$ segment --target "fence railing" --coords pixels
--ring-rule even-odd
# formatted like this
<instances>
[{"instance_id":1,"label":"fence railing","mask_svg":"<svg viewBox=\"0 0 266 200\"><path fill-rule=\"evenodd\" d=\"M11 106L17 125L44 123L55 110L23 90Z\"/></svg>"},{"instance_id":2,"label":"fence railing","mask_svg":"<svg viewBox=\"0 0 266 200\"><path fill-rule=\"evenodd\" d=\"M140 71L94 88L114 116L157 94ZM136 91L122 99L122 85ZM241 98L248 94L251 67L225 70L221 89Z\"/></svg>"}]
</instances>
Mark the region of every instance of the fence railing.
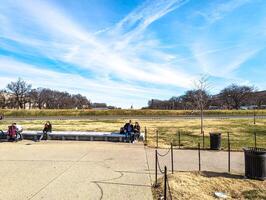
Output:
<instances>
[{"instance_id":1,"label":"fence railing","mask_svg":"<svg viewBox=\"0 0 266 200\"><path fill-rule=\"evenodd\" d=\"M167 170L167 166L165 165L163 170L161 165L160 158L167 157L170 153L171 166L171 170L172 174L174 173L174 150L172 141L169 149L168 149L164 152L163 153L159 152L158 145L158 131L156 131L156 139L155 160L155 180L154 187L158 187L158 174L164 175L163 176L163 183L164 181L163 191L164 199L172 199L171 189L169 184ZM228 166L227 167L228 173L231 173L231 147L230 132L227 132L227 138L225 138L227 142L226 141L227 145L226 151L227 149L227 158L228 158L227 162ZM207 149L203 147L205 146L201 146L201 141L204 145L204 141L199 140L197 148L198 152L198 171L202 171L202 166L201 157L202 159L201 151ZM181 132L178 132L178 146L179 150L181 147L180 145L181 141ZM254 146L256 149L257 145L256 141L257 143L256 133L254 133Z\"/></svg>"},{"instance_id":2,"label":"fence railing","mask_svg":"<svg viewBox=\"0 0 266 200\"><path fill-rule=\"evenodd\" d=\"M168 199L172 200L172 196L170 186L168 181L167 166L164 166L164 171L162 168L160 164L159 158L161 158L167 156L170 152L171 166L172 175L174 172L173 147L172 143L171 142L171 147L164 153L159 153L158 149L155 150L155 180L154 187L157 187L158 185L158 173L162 174L164 177L164 189L163 191L164 195L164 199L166 200L169 193L169 197Z\"/></svg>"},{"instance_id":3,"label":"fence railing","mask_svg":"<svg viewBox=\"0 0 266 200\"><path fill-rule=\"evenodd\" d=\"M181 132L183 131L178 130L176 133L176 137L178 138L172 138L172 144L180 149L181 149L183 145L183 148L192 149L196 149L198 148L193 141L194 145L190 146L184 146L182 143L182 141L189 142L190 140L191 139L187 139L188 134ZM146 145L148 144L148 140L155 142L155 148L159 148L159 141L160 137L159 130L157 129L155 129L155 135L151 136L148 138L149 132L148 134L148 130L145 126L145 137L144 144ZM221 147L223 150L230 149L228 148L232 149L232 144L234 144L234 141L237 145L238 141L239 140L234 139L229 145L229 139L226 140L226 136L224 140L224 138L221 139L223 140L222 143L227 145ZM208 138L205 133L204 130L199 138L197 135L199 141L200 140L202 145L201 148L202 149L209 149L206 144L206 138ZM248 144L245 146L250 146L254 144L254 147L257 147L257 141L258 137L256 136L258 135L255 131L252 137L254 142L253 144ZM227 139L228 137L229 138L229 134L233 132L227 132ZM182 134L185 138L187 138L182 140ZM239 150L243 150L241 146ZM238 150L238 146L237 148L234 150ZM230 144L230 148L229 146Z\"/></svg>"}]
</instances>

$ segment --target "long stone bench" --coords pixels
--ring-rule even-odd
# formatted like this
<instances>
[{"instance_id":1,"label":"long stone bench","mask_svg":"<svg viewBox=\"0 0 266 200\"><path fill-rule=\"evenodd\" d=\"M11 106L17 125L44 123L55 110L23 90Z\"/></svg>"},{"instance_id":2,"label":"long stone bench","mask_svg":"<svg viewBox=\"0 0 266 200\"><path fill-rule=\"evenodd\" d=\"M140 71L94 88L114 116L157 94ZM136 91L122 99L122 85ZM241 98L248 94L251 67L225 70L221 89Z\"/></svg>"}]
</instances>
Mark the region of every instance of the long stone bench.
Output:
<instances>
[{"instance_id":1,"label":"long stone bench","mask_svg":"<svg viewBox=\"0 0 266 200\"><path fill-rule=\"evenodd\" d=\"M53 131L52 133L48 133L48 140L67 140L86 141L104 141L121 142L125 142L128 140L127 139L124 134L117 133L113 132L114 133L106 132L88 132L68 131ZM21 134L23 135L23 139L33 140L37 140L40 136L42 133L43 132L35 131L25 131Z\"/></svg>"}]
</instances>

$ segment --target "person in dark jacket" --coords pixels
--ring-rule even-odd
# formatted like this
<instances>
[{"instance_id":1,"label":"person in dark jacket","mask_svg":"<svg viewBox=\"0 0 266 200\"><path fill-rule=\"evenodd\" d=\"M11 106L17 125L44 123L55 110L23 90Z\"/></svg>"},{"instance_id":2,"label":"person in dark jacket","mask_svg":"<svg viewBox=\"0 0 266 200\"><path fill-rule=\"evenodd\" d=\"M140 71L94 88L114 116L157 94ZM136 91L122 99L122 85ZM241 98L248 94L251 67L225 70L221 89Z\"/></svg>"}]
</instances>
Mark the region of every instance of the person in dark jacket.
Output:
<instances>
[{"instance_id":1,"label":"person in dark jacket","mask_svg":"<svg viewBox=\"0 0 266 200\"><path fill-rule=\"evenodd\" d=\"M44 126L43 132L40 137L39 140L39 141L43 139L47 140L48 136L47 134L52 132L52 124L48 121L47 121Z\"/></svg>"},{"instance_id":2,"label":"person in dark jacket","mask_svg":"<svg viewBox=\"0 0 266 200\"><path fill-rule=\"evenodd\" d=\"M133 128L132 122L130 119L129 122L124 125L124 131L126 135L126 136L130 142L133 142L134 141L134 137Z\"/></svg>"},{"instance_id":3,"label":"person in dark jacket","mask_svg":"<svg viewBox=\"0 0 266 200\"><path fill-rule=\"evenodd\" d=\"M140 134L140 130L141 128L138 122L135 122L135 124L133 128L134 133L134 137L135 141L137 139L139 139Z\"/></svg>"},{"instance_id":4,"label":"person in dark jacket","mask_svg":"<svg viewBox=\"0 0 266 200\"><path fill-rule=\"evenodd\" d=\"M124 125L124 128L125 132L129 132L127 133L132 132L133 132L133 127L132 122L130 119L129 122Z\"/></svg>"}]
</instances>

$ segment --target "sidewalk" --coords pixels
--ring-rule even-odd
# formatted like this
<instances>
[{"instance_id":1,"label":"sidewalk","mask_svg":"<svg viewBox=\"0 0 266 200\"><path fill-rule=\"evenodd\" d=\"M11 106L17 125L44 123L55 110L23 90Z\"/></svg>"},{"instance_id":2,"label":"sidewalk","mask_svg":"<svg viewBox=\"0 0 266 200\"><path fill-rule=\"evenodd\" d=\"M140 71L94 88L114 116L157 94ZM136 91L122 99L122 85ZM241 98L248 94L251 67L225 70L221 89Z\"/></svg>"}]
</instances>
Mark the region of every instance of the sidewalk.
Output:
<instances>
[{"instance_id":1,"label":"sidewalk","mask_svg":"<svg viewBox=\"0 0 266 200\"><path fill-rule=\"evenodd\" d=\"M25 141L14 143L0 143L0 164L1 168L0 173L0 200L48 199L50 200L71 199L103 199L152 200L151 186L154 180L154 153L155 149L144 147L142 143L131 144L127 143L72 141L43 141L39 142ZM227 172L227 152L217 151L201 151L201 165L202 171ZM198 170L198 150L174 150L174 170L179 171L185 171ZM231 173L244 174L244 157L243 152L231 152ZM169 173L171 172L170 153L163 158L159 157L159 161L161 166L167 165ZM168 151L160 148L158 151L163 154Z\"/></svg>"},{"instance_id":2,"label":"sidewalk","mask_svg":"<svg viewBox=\"0 0 266 200\"><path fill-rule=\"evenodd\" d=\"M228 172L228 152L222 151L217 151L201 150L201 170L203 171L224 172ZM198 160L198 150L188 150L176 149L173 151L174 165L174 171L196 171L199 169ZM239 174L244 175L244 152L231 152L231 173ZM154 181L155 159L155 149L145 147L146 152L148 159L149 167ZM162 168L166 165L170 174L171 170L171 157L170 153L163 157L157 156L161 167ZM167 153L168 149L158 149L158 151L161 155Z\"/></svg>"},{"instance_id":3,"label":"sidewalk","mask_svg":"<svg viewBox=\"0 0 266 200\"><path fill-rule=\"evenodd\" d=\"M146 156L143 144L135 144L100 142L46 141L37 143L26 141L15 143L1 143L0 148L0 164L1 168L0 173L0 200L47 199L52 200L65 199L93 199L106 199L110 200L115 199L121 199L136 200L143 199L152 200L151 185L151 181L146 160Z\"/></svg>"}]
</instances>

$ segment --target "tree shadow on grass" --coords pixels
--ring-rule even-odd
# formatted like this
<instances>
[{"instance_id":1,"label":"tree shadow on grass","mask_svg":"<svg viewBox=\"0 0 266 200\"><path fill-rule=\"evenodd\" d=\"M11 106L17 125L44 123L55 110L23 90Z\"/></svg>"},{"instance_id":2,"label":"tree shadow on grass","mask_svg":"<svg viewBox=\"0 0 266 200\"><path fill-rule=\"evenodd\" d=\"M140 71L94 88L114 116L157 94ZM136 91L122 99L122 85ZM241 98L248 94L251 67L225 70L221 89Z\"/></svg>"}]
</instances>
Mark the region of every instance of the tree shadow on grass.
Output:
<instances>
[{"instance_id":1,"label":"tree shadow on grass","mask_svg":"<svg viewBox=\"0 0 266 200\"><path fill-rule=\"evenodd\" d=\"M244 176L235 174L232 174L220 172L204 171L202 171L201 174L202 176L207 177L221 177L225 178L240 179L244 179Z\"/></svg>"}]
</instances>

